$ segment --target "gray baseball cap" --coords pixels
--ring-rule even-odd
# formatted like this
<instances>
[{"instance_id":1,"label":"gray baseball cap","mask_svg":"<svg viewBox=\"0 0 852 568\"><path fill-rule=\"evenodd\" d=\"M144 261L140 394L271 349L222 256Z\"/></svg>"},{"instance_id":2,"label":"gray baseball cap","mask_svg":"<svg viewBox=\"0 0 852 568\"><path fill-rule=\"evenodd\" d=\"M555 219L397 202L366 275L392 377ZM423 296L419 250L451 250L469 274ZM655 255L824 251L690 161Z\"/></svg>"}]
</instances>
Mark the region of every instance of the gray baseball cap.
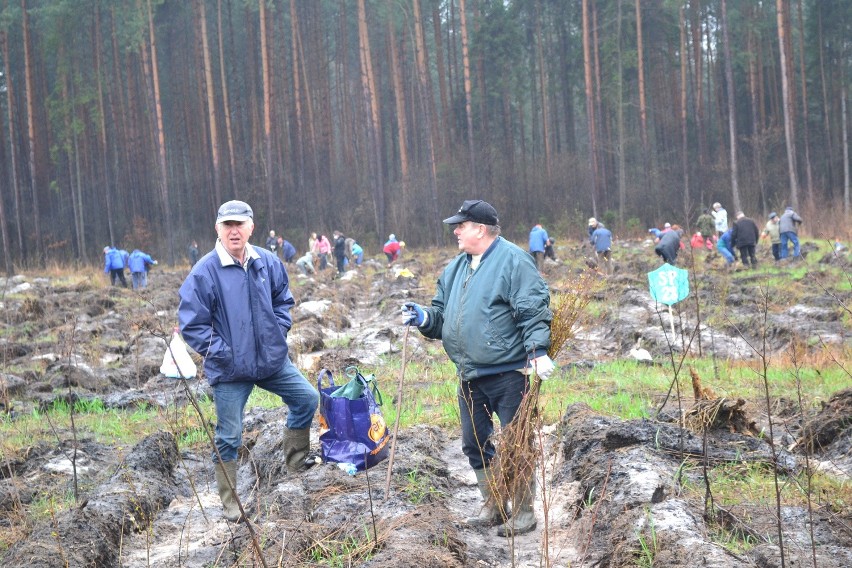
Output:
<instances>
[{"instance_id":1,"label":"gray baseball cap","mask_svg":"<svg viewBox=\"0 0 852 568\"><path fill-rule=\"evenodd\" d=\"M218 211L217 219L217 223L232 221L245 222L243 221L253 220L253 212L251 207L245 202L236 200L232 200L221 205Z\"/></svg>"}]
</instances>

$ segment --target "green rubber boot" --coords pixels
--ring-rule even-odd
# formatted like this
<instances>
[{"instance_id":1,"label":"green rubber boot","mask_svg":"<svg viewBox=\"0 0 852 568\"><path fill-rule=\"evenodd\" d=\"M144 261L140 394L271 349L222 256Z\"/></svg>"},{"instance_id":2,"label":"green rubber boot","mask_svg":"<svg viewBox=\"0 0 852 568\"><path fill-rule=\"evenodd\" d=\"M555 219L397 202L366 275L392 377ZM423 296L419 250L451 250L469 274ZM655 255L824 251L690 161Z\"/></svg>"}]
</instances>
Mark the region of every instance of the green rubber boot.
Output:
<instances>
[{"instance_id":1,"label":"green rubber boot","mask_svg":"<svg viewBox=\"0 0 852 568\"><path fill-rule=\"evenodd\" d=\"M284 435L284 450L287 469L288 473L294 473L305 470L307 467L306 461L310 447L310 428L298 429L292 429L286 428Z\"/></svg>"},{"instance_id":2,"label":"green rubber boot","mask_svg":"<svg viewBox=\"0 0 852 568\"><path fill-rule=\"evenodd\" d=\"M223 512L224 516L228 521L236 523L244 520L240 512L236 497L237 477L237 461L220 462L215 465L217 488L223 507Z\"/></svg>"},{"instance_id":3,"label":"green rubber boot","mask_svg":"<svg viewBox=\"0 0 852 568\"><path fill-rule=\"evenodd\" d=\"M491 484L490 471L488 468L478 470L474 470L476 475L478 486L484 502L481 508L478 516L466 518L464 524L471 527L492 527L503 523L505 519L504 514L506 510L505 501L500 508L498 502L493 493Z\"/></svg>"},{"instance_id":4,"label":"green rubber boot","mask_svg":"<svg viewBox=\"0 0 852 568\"><path fill-rule=\"evenodd\" d=\"M526 534L536 529L537 523L533 506L536 484L533 476L528 483L520 482L520 486L516 489L512 504L512 514L511 518L497 528L497 532L498 536L509 537Z\"/></svg>"}]
</instances>

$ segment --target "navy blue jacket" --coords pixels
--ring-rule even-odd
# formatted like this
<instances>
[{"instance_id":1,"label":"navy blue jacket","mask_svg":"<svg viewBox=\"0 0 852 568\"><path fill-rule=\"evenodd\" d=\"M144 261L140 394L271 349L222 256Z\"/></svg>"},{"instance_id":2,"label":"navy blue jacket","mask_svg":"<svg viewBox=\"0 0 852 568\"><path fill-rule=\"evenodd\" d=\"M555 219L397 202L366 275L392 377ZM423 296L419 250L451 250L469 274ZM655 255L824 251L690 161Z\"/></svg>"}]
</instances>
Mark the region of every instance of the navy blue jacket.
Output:
<instances>
[{"instance_id":1,"label":"navy blue jacket","mask_svg":"<svg viewBox=\"0 0 852 568\"><path fill-rule=\"evenodd\" d=\"M282 246L282 254L284 258L288 262L295 257L297 253L295 247L288 241L284 239Z\"/></svg>"},{"instance_id":2,"label":"navy blue jacket","mask_svg":"<svg viewBox=\"0 0 852 568\"><path fill-rule=\"evenodd\" d=\"M221 382L249 381L254 382L265 379L282 368L288 357L287 334L292 324L290 310L295 303L289 288L289 281L284 266L275 254L267 250L247 245L247 265L245 269L235 262L218 241L215 249L200 259L180 288L178 314L181 332L186 343L203 357L205 374L211 386Z\"/></svg>"}]
</instances>

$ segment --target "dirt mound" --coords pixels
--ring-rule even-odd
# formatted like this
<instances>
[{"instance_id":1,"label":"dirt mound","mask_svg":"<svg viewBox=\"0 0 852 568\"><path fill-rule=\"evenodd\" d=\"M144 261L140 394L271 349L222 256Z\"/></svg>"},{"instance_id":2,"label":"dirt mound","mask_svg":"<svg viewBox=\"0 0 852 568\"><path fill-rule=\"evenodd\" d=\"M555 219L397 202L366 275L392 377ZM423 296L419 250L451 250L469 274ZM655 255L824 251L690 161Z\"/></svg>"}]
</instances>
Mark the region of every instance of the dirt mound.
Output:
<instances>
[{"instance_id":1,"label":"dirt mound","mask_svg":"<svg viewBox=\"0 0 852 568\"><path fill-rule=\"evenodd\" d=\"M160 432L141 441L127 456L124 463L109 480L76 508L59 514L55 519L37 528L28 539L15 544L3 558L6 566L30 566L35 568L61 566L117 566L122 536L133 532L144 531L160 509L169 503L176 494L172 472L179 455L174 438L170 433Z\"/></svg>"},{"instance_id":2,"label":"dirt mound","mask_svg":"<svg viewBox=\"0 0 852 568\"><path fill-rule=\"evenodd\" d=\"M852 400L852 389L847 389L832 396L823 406L822 410L805 424L802 431L801 443L808 449L821 452L829 451L834 444L843 444L846 448L838 448L841 452L845 449L849 449L852 438Z\"/></svg>"}]
</instances>

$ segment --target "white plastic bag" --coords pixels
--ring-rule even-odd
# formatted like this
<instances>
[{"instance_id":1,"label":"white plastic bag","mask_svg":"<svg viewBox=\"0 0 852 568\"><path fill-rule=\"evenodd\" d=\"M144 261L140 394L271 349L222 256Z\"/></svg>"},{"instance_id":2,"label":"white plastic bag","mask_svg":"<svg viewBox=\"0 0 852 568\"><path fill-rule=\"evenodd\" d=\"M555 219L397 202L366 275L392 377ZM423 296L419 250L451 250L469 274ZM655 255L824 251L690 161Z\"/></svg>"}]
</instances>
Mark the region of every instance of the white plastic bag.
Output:
<instances>
[{"instance_id":1,"label":"white plastic bag","mask_svg":"<svg viewBox=\"0 0 852 568\"><path fill-rule=\"evenodd\" d=\"M185 379L194 378L197 372L196 366L188 352L186 345L179 332L178 328L175 328L169 345L166 349L160 371L165 376L171 378L181 378Z\"/></svg>"}]
</instances>

